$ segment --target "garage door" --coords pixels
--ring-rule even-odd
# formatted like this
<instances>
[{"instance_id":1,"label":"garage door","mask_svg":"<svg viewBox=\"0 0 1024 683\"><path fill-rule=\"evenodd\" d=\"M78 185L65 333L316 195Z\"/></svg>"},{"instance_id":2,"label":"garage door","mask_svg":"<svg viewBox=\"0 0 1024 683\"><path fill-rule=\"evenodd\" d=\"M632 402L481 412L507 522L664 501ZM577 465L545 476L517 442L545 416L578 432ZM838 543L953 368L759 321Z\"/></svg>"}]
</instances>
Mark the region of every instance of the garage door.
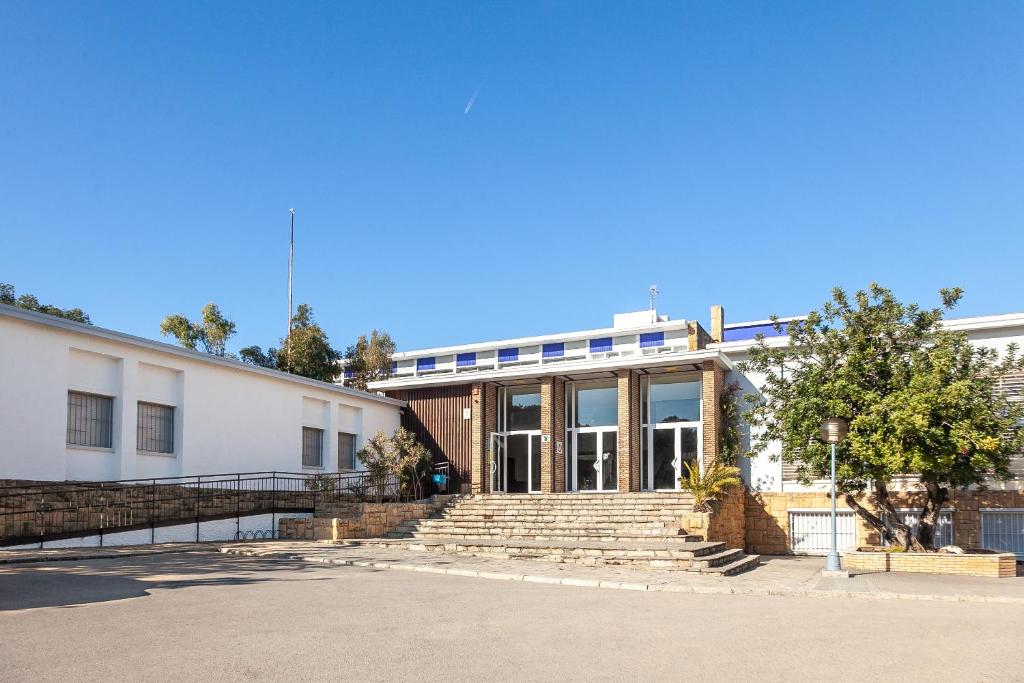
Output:
<instances>
[{"instance_id":1,"label":"garage door","mask_svg":"<svg viewBox=\"0 0 1024 683\"><path fill-rule=\"evenodd\" d=\"M831 547L831 514L829 510L789 511L789 526L790 548L794 553L809 554L826 554ZM837 511L837 546L839 551L854 547L856 543L856 531L855 516L852 511Z\"/></svg>"},{"instance_id":2,"label":"garage door","mask_svg":"<svg viewBox=\"0 0 1024 683\"><path fill-rule=\"evenodd\" d=\"M981 512L982 538L982 548L1012 552L1024 557L1024 510L989 510Z\"/></svg>"}]
</instances>

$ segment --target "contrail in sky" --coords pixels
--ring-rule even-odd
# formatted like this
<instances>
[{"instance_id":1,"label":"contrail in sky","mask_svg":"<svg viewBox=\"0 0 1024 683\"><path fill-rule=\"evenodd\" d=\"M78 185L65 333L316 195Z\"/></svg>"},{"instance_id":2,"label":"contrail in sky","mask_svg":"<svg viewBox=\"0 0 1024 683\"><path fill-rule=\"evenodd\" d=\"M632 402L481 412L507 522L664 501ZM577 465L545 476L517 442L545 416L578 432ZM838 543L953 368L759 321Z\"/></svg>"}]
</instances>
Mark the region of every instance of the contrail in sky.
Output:
<instances>
[{"instance_id":1,"label":"contrail in sky","mask_svg":"<svg viewBox=\"0 0 1024 683\"><path fill-rule=\"evenodd\" d=\"M480 90L479 86L474 92L468 102L464 110L464 114L468 114L474 105Z\"/></svg>"}]
</instances>

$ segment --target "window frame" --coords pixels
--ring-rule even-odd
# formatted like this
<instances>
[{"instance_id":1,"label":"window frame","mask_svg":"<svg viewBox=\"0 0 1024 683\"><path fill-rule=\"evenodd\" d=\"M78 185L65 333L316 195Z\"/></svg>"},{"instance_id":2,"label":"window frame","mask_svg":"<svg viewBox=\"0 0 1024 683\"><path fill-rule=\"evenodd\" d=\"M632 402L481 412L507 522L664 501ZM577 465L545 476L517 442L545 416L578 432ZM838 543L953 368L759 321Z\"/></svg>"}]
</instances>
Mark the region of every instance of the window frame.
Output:
<instances>
[{"instance_id":1,"label":"window frame","mask_svg":"<svg viewBox=\"0 0 1024 683\"><path fill-rule=\"evenodd\" d=\"M338 449L337 458L338 456L337 467L338 471L343 472L354 471L358 470L358 461L356 455L358 448L358 435L355 433L338 430ZM351 438L351 448L350 461L351 465L348 467L342 467L341 462L341 452L342 434Z\"/></svg>"},{"instance_id":2,"label":"window frame","mask_svg":"<svg viewBox=\"0 0 1024 683\"><path fill-rule=\"evenodd\" d=\"M137 452L149 455L172 456L176 456L176 441L175 437L177 416L176 406L152 401L138 400L137 404L136 427L136 448ZM170 411L170 429L169 438L170 450L156 450L143 447L141 435L144 427L142 423L143 415L143 407L166 409Z\"/></svg>"},{"instance_id":3,"label":"window frame","mask_svg":"<svg viewBox=\"0 0 1024 683\"><path fill-rule=\"evenodd\" d=\"M301 466L305 469L324 469L323 461L324 441L325 429L316 426L302 425L301 453ZM307 464L306 449L307 441L306 437L308 432L315 432L319 435L317 452L319 461L318 464Z\"/></svg>"},{"instance_id":4,"label":"window frame","mask_svg":"<svg viewBox=\"0 0 1024 683\"><path fill-rule=\"evenodd\" d=\"M66 396L66 447L87 450L113 451L114 437L114 418L115 410L114 403L116 397L104 394L72 388L68 388ZM109 408L106 418L106 444L78 442L70 440L72 432L76 433L88 433L88 428L72 430L71 421L72 395L94 400L98 399L104 401ZM95 423L98 424L98 417Z\"/></svg>"}]
</instances>

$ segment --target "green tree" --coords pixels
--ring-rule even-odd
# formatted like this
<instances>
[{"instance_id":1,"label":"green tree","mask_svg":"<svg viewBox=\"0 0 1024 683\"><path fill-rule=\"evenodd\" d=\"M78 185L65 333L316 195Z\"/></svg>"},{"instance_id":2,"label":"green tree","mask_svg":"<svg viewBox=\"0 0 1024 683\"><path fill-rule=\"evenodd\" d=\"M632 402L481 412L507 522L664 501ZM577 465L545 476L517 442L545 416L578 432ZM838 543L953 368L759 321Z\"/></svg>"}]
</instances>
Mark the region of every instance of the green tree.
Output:
<instances>
[{"instance_id":1,"label":"green tree","mask_svg":"<svg viewBox=\"0 0 1024 683\"><path fill-rule=\"evenodd\" d=\"M277 349L269 348L264 352L258 345L254 345L243 348L239 350L239 356L242 361L256 366L273 369L277 369L279 361L279 353Z\"/></svg>"},{"instance_id":2,"label":"green tree","mask_svg":"<svg viewBox=\"0 0 1024 683\"><path fill-rule=\"evenodd\" d=\"M281 340L281 348L275 354L279 369L299 375L326 382L332 382L338 376L340 355L330 344L327 334L314 320L312 307L307 304L300 304L293 318L290 345L287 338Z\"/></svg>"},{"instance_id":3,"label":"green tree","mask_svg":"<svg viewBox=\"0 0 1024 683\"><path fill-rule=\"evenodd\" d=\"M180 345L191 350L201 350L212 355L226 356L226 344L229 338L235 334L236 326L234 322L226 318L215 303L211 302L203 307L201 321L193 321L180 314L169 315L161 322L160 329L162 335L175 337Z\"/></svg>"},{"instance_id":4,"label":"green tree","mask_svg":"<svg viewBox=\"0 0 1024 683\"><path fill-rule=\"evenodd\" d=\"M764 374L763 395L750 397L754 405L746 415L753 429L761 430L751 452L762 451L770 440L782 442L781 459L796 464L800 479L828 478L830 448L816 438L821 421L836 416L848 422L850 432L837 451L837 487L850 506L891 545L920 551L931 546L938 516L951 488L981 485L990 477L1007 478L1010 458L1024 448L1023 405L1010 401L1000 390L1001 377L1024 368L1012 345L1001 359L995 350L970 345L965 333L943 329L942 315L955 306L963 295L960 289L941 289L942 306L927 310L901 303L886 289L872 283L866 291L857 291L851 300L840 287L833 290L831 299L801 322L788 325L788 345L771 347L761 336L742 369ZM916 475L927 495L916 538L898 516L889 491L893 477ZM869 490L877 511L872 514L854 495Z\"/></svg>"},{"instance_id":5,"label":"green tree","mask_svg":"<svg viewBox=\"0 0 1024 683\"><path fill-rule=\"evenodd\" d=\"M378 499L382 499L386 494L390 484L396 485L398 493L411 491L416 499L420 499L422 491L422 479L430 460L430 451L416 439L414 434L400 426L391 437L379 430L356 455L363 465L370 483L370 487L377 491Z\"/></svg>"},{"instance_id":6,"label":"green tree","mask_svg":"<svg viewBox=\"0 0 1024 683\"><path fill-rule=\"evenodd\" d=\"M15 287L7 283L0 283L0 303L38 312L86 324L91 324L90 317L79 308L64 309L48 304L41 304L35 296L28 294L16 295Z\"/></svg>"},{"instance_id":7,"label":"green tree","mask_svg":"<svg viewBox=\"0 0 1024 683\"><path fill-rule=\"evenodd\" d=\"M349 375L345 380L346 386L366 391L370 382L386 379L391 375L392 357L395 351L395 344L390 335L386 332L373 329L368 339L366 335L360 335L355 343L347 348L344 355L345 361L345 368Z\"/></svg>"}]
</instances>

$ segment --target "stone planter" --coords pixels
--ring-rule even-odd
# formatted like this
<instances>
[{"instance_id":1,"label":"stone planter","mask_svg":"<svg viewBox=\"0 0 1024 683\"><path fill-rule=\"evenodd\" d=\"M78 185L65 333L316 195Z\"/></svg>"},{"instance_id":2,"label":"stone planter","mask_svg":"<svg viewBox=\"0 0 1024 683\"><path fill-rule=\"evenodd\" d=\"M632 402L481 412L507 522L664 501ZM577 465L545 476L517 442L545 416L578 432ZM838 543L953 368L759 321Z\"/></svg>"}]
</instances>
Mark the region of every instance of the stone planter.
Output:
<instances>
[{"instance_id":1,"label":"stone planter","mask_svg":"<svg viewBox=\"0 0 1024 683\"><path fill-rule=\"evenodd\" d=\"M972 551L962 554L931 552L924 553L914 552L885 552L880 549L870 548L859 548L855 550L842 553L843 568L852 572L902 572L1007 578L1016 576L1016 556L1011 553Z\"/></svg>"}]
</instances>

